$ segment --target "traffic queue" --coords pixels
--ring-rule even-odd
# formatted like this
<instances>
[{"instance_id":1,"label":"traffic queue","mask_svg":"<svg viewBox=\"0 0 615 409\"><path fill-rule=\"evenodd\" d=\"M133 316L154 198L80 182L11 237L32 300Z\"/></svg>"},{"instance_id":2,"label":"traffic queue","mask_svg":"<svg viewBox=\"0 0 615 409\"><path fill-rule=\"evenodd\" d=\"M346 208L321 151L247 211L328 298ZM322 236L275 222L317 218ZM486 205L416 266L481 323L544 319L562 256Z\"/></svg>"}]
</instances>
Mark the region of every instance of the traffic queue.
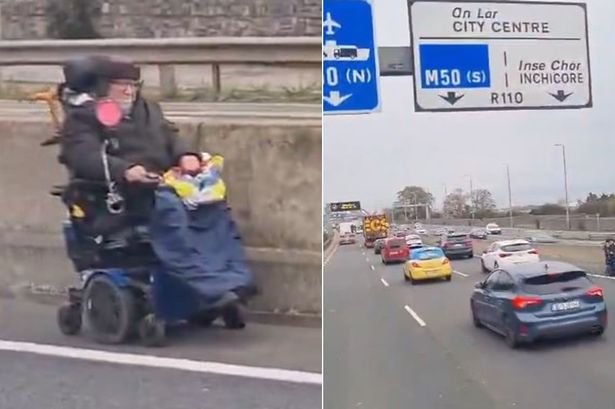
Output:
<instances>
[{"instance_id":1,"label":"traffic queue","mask_svg":"<svg viewBox=\"0 0 615 409\"><path fill-rule=\"evenodd\" d=\"M476 328L486 328L503 336L507 344L512 348L539 340L584 334L603 335L608 323L604 292L584 269L568 263L541 259L532 239L507 239L490 241L484 251L475 255L474 240L482 240L503 234L499 226L492 224L483 229L473 229L468 233L456 231L452 228L438 227L429 232L419 222L413 226L386 225L386 235L379 231L377 239L373 234L363 241L363 246L379 256L383 265L397 263L402 265L403 280L413 285L426 281L451 281L455 272L451 259L478 259L481 278L474 286L469 299L471 321ZM375 227L364 225L364 234ZM615 257L606 256L607 264Z\"/></svg>"}]
</instances>

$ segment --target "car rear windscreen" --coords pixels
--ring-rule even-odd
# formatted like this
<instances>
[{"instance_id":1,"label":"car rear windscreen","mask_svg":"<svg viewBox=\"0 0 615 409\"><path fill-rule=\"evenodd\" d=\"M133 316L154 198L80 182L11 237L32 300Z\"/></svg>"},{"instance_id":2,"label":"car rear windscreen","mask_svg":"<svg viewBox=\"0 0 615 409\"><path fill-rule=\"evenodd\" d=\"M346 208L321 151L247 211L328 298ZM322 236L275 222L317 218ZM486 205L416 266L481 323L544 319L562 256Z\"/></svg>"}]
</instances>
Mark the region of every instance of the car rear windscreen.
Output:
<instances>
[{"instance_id":1,"label":"car rear windscreen","mask_svg":"<svg viewBox=\"0 0 615 409\"><path fill-rule=\"evenodd\" d=\"M411 259L416 260L423 261L436 259L443 258L444 256L443 252L441 250L437 249L430 249L426 250L412 251L411 258Z\"/></svg>"},{"instance_id":2,"label":"car rear windscreen","mask_svg":"<svg viewBox=\"0 0 615 409\"><path fill-rule=\"evenodd\" d=\"M501 249L505 252L515 252L533 250L532 246L527 243L516 243L518 244L513 244L502 246Z\"/></svg>"},{"instance_id":3,"label":"car rear windscreen","mask_svg":"<svg viewBox=\"0 0 615 409\"><path fill-rule=\"evenodd\" d=\"M387 243L387 246L392 249L396 249L407 246L405 245L407 244L403 241L397 240L392 240Z\"/></svg>"},{"instance_id":4,"label":"car rear windscreen","mask_svg":"<svg viewBox=\"0 0 615 409\"><path fill-rule=\"evenodd\" d=\"M557 274L546 274L523 279L523 290L530 294L542 295L551 294L563 293L576 290L589 288L592 284L584 271L573 271Z\"/></svg>"},{"instance_id":5,"label":"car rear windscreen","mask_svg":"<svg viewBox=\"0 0 615 409\"><path fill-rule=\"evenodd\" d=\"M447 236L447 240L453 242L459 242L464 241L467 239L467 235L463 234L453 234Z\"/></svg>"}]
</instances>

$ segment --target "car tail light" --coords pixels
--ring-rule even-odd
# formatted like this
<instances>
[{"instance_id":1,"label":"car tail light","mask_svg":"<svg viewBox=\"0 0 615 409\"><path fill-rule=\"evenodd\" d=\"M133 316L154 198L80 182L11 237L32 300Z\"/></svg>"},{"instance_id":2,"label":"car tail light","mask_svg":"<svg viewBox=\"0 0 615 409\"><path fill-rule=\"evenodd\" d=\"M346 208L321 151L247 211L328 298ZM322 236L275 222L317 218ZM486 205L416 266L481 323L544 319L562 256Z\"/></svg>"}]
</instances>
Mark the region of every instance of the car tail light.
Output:
<instances>
[{"instance_id":1,"label":"car tail light","mask_svg":"<svg viewBox=\"0 0 615 409\"><path fill-rule=\"evenodd\" d=\"M412 267L416 268L420 268L420 264L416 262L413 262L411 263Z\"/></svg>"},{"instance_id":2,"label":"car tail light","mask_svg":"<svg viewBox=\"0 0 615 409\"><path fill-rule=\"evenodd\" d=\"M443 242L442 245L442 247L446 247L450 244L447 242Z\"/></svg>"},{"instance_id":3,"label":"car tail light","mask_svg":"<svg viewBox=\"0 0 615 409\"><path fill-rule=\"evenodd\" d=\"M499 257L503 258L507 257L512 256L512 253L501 253L500 252Z\"/></svg>"},{"instance_id":4,"label":"car tail light","mask_svg":"<svg viewBox=\"0 0 615 409\"><path fill-rule=\"evenodd\" d=\"M594 297L598 297L603 298L604 295L603 290L602 288L598 287L591 287L586 293L586 295Z\"/></svg>"},{"instance_id":5,"label":"car tail light","mask_svg":"<svg viewBox=\"0 0 615 409\"><path fill-rule=\"evenodd\" d=\"M463 242L467 245L471 245L472 243L473 242L469 239L467 239Z\"/></svg>"},{"instance_id":6,"label":"car tail light","mask_svg":"<svg viewBox=\"0 0 615 409\"><path fill-rule=\"evenodd\" d=\"M513 308L517 310L521 310L531 306L537 306L541 304L543 302L541 298L536 297L516 296L512 301Z\"/></svg>"},{"instance_id":7,"label":"car tail light","mask_svg":"<svg viewBox=\"0 0 615 409\"><path fill-rule=\"evenodd\" d=\"M444 265L449 264L449 260L446 258L442 261L442 265Z\"/></svg>"},{"instance_id":8,"label":"car tail light","mask_svg":"<svg viewBox=\"0 0 615 409\"><path fill-rule=\"evenodd\" d=\"M537 250L532 250L528 251L528 254L538 255L539 254Z\"/></svg>"}]
</instances>

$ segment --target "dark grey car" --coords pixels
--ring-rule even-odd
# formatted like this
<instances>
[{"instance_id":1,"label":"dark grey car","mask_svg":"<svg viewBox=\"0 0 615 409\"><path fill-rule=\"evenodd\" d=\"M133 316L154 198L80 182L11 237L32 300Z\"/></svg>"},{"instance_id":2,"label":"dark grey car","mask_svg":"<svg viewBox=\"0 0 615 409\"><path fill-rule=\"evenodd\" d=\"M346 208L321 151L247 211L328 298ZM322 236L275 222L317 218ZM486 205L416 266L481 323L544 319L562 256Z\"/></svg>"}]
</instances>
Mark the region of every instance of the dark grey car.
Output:
<instances>
[{"instance_id":1,"label":"dark grey car","mask_svg":"<svg viewBox=\"0 0 615 409\"><path fill-rule=\"evenodd\" d=\"M548 338L585 333L600 335L605 331L607 324L607 311L602 288L596 286L582 269L568 263L545 261L535 263L518 265L496 270L483 281L476 284L470 303L473 322L476 327L484 326L505 336L510 347L515 348L521 343L529 343L541 338Z\"/></svg>"},{"instance_id":2,"label":"dark grey car","mask_svg":"<svg viewBox=\"0 0 615 409\"><path fill-rule=\"evenodd\" d=\"M455 257L463 257L472 258L474 255L472 240L464 233L450 233L442 236L438 242L437 245L442 248L446 256L450 258Z\"/></svg>"},{"instance_id":3,"label":"dark grey car","mask_svg":"<svg viewBox=\"0 0 615 409\"><path fill-rule=\"evenodd\" d=\"M374 253L377 254L381 254L382 248L383 250L384 244L386 239L377 239L374 244Z\"/></svg>"}]
</instances>

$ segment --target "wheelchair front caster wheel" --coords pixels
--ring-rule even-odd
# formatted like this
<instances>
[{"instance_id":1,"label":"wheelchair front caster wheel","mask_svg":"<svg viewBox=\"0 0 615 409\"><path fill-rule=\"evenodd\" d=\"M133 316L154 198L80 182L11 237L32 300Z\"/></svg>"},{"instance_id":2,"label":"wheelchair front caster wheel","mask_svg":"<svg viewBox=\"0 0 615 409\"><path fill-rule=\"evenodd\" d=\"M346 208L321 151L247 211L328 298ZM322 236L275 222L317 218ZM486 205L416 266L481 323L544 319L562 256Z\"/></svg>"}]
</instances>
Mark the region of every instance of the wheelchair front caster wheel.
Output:
<instances>
[{"instance_id":1,"label":"wheelchair front caster wheel","mask_svg":"<svg viewBox=\"0 0 615 409\"><path fill-rule=\"evenodd\" d=\"M150 347L159 347L164 346L166 339L166 327L164 322L156 317L152 314L148 314L140 320L138 327L139 335L143 344L144 345Z\"/></svg>"},{"instance_id":2,"label":"wheelchair front caster wheel","mask_svg":"<svg viewBox=\"0 0 615 409\"><path fill-rule=\"evenodd\" d=\"M67 304L60 307L57 312L57 322L60 329L63 334L69 336L78 334L80 332L82 325L82 314L81 309L79 305Z\"/></svg>"},{"instance_id":3,"label":"wheelchair front caster wheel","mask_svg":"<svg viewBox=\"0 0 615 409\"><path fill-rule=\"evenodd\" d=\"M231 329L244 329L246 326L244 315L244 308L240 303L236 303L229 306L225 308L222 312L222 317L225 324L226 328Z\"/></svg>"}]
</instances>

